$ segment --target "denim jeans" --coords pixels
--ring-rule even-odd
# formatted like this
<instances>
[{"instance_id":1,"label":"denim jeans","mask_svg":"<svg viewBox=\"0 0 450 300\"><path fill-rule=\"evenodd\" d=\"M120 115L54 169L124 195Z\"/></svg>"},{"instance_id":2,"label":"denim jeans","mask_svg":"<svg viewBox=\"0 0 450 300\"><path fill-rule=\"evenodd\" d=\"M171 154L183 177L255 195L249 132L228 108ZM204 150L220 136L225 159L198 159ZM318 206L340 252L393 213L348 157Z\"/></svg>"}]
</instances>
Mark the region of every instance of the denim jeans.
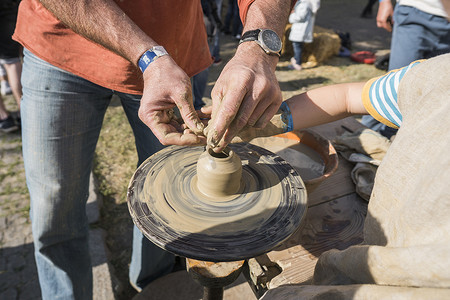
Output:
<instances>
[{"instance_id":1,"label":"denim jeans","mask_svg":"<svg viewBox=\"0 0 450 300\"><path fill-rule=\"evenodd\" d=\"M205 102L202 99L205 93L209 72L209 67L201 72L193 76L191 81L192 85L192 90L195 110L199 110L201 107L205 106Z\"/></svg>"},{"instance_id":2,"label":"denim jeans","mask_svg":"<svg viewBox=\"0 0 450 300\"><path fill-rule=\"evenodd\" d=\"M396 5L394 12L394 24L391 45L388 70L394 70L406 66L412 62L419 59L427 59L442 54L450 52L450 23L443 17L433 15L422 11L414 7L400 5ZM389 138L398 131L379 122L370 116L362 116L362 123L372 129L378 131L383 135Z\"/></svg>"},{"instance_id":3,"label":"denim jeans","mask_svg":"<svg viewBox=\"0 0 450 300\"><path fill-rule=\"evenodd\" d=\"M211 53L215 60L217 60L221 59L220 52L220 30L217 30L215 35L213 39L213 43L211 51ZM221 20L222 4L223 0L215 0L216 5L217 9L217 14Z\"/></svg>"},{"instance_id":4,"label":"denim jeans","mask_svg":"<svg viewBox=\"0 0 450 300\"><path fill-rule=\"evenodd\" d=\"M92 269L88 245L88 227L85 207L88 196L89 180L96 145L105 113L113 94L118 95L129 122L133 129L139 160L139 164L149 156L163 147L148 128L140 120L137 115L141 96L114 92L51 65L35 56L25 49L22 78L23 96L21 107L23 151L27 184L31 199L30 213L34 240L36 262L43 299L92 299ZM175 260L173 255L157 247L148 240L135 228L133 239L133 255L130 270L130 279L135 286L142 287L150 281L171 271Z\"/></svg>"},{"instance_id":5,"label":"denim jeans","mask_svg":"<svg viewBox=\"0 0 450 300\"><path fill-rule=\"evenodd\" d=\"M239 9L237 0L229 0L227 12L225 18L224 25L225 31L226 31L230 30L230 26L231 24L231 33L234 37L235 36L242 33L243 24L242 23L239 14Z\"/></svg>"},{"instance_id":6,"label":"denim jeans","mask_svg":"<svg viewBox=\"0 0 450 300\"><path fill-rule=\"evenodd\" d=\"M297 42L293 41L292 43L294 55L294 58L297 64L301 65L302 61L302 48L303 42Z\"/></svg>"},{"instance_id":7,"label":"denim jeans","mask_svg":"<svg viewBox=\"0 0 450 300\"><path fill-rule=\"evenodd\" d=\"M443 17L432 15L410 6L396 5L394 12L394 23L389 64L389 70L397 69L403 67L416 60L430 58L442 54L450 52L450 23Z\"/></svg>"}]
</instances>

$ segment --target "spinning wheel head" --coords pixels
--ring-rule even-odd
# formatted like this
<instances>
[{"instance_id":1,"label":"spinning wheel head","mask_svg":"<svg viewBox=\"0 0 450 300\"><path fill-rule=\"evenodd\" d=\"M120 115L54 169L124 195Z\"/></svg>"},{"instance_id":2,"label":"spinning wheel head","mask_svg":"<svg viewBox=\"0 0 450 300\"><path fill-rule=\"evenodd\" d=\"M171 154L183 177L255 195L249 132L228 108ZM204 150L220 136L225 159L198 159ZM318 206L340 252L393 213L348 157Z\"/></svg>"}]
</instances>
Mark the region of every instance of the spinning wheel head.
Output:
<instances>
[{"instance_id":1,"label":"spinning wheel head","mask_svg":"<svg viewBox=\"0 0 450 300\"><path fill-rule=\"evenodd\" d=\"M210 180L206 189L202 188L202 182L213 173L197 166L197 161L211 157L202 158L204 147L190 147L170 146L160 151L149 158L137 169L130 182L127 199L130 213L134 222L147 238L157 245L175 254L189 258L208 261L234 261L255 257L271 250L290 236L299 226L306 211L306 192L303 181L295 170L286 162L278 156L260 147L249 144L242 143L230 145L231 154L224 157L216 157L209 162L208 168L218 167L222 159L228 159L235 154L239 158L239 167L231 173L230 186L235 185L231 190L215 190L211 193L207 187L213 185Z\"/></svg>"}]
</instances>

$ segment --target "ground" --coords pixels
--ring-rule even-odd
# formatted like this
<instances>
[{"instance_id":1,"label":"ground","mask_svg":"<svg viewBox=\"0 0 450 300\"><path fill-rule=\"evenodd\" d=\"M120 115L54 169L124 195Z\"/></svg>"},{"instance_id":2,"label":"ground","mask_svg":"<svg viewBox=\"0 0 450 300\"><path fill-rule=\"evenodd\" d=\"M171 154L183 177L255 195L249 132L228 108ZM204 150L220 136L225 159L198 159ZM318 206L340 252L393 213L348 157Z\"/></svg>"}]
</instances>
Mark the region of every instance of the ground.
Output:
<instances>
[{"instance_id":1,"label":"ground","mask_svg":"<svg viewBox=\"0 0 450 300\"><path fill-rule=\"evenodd\" d=\"M110 261L114 268L114 275L118 282L117 299L131 299L135 292L128 283L128 266L131 252L132 224L126 203L126 191L129 180L136 167L137 158L135 154L134 141L131 131L118 101L113 101L107 112L96 153L94 171L99 189L104 196L100 222L96 225L108 231L106 239L110 257ZM30 221L28 216L29 202L24 176L20 134L0 134L0 213L2 222L0 222L0 246L4 248L3 240L5 236L14 234L18 239L11 247L21 243L29 244L31 240L30 230L13 231L9 228L17 228L24 224L29 228ZM359 18L366 1L348 0L323 0L317 18L316 24L325 28L350 33L353 47L352 52L363 50L385 53L389 48L390 34L381 29L376 28L375 19ZM324 85L345 82L362 81L384 73L372 65L358 64L345 57L332 57L318 67L301 71L294 71L287 68L289 57L282 57L276 69L276 73L284 99L308 89ZM237 40L230 36L222 35L221 39L223 64L211 67L208 85L204 100L210 102L210 92L220 72L225 64L232 56L237 45ZM8 108L12 110L17 109L10 95L6 100ZM0 259L6 260L7 254L0 249ZM18 278L24 285L29 284L27 278ZM21 295L20 299L32 299L32 296ZM33 258L28 256L25 261ZM34 272L31 276L37 276ZM13 299L18 295L12 295Z\"/></svg>"}]
</instances>

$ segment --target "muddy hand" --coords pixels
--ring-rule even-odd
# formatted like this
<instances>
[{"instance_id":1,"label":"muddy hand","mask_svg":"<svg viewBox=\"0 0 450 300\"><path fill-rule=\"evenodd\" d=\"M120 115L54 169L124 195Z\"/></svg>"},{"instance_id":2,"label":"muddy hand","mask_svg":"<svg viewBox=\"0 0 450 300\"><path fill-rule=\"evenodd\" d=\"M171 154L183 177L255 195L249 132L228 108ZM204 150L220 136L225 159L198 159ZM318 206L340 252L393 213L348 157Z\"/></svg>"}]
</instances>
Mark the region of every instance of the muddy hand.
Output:
<instances>
[{"instance_id":1,"label":"muddy hand","mask_svg":"<svg viewBox=\"0 0 450 300\"><path fill-rule=\"evenodd\" d=\"M204 126L194 109L193 105L190 79L182 69L177 66L170 56L163 56L152 63L151 67L144 72L144 92L141 101L141 105L139 109L139 117L152 131L158 139L164 145L189 145L206 144L206 139L203 135ZM183 120L179 120L174 117L173 110L177 106Z\"/></svg>"},{"instance_id":2,"label":"muddy hand","mask_svg":"<svg viewBox=\"0 0 450 300\"><path fill-rule=\"evenodd\" d=\"M282 100L279 85L274 72L278 58L262 53L264 55L255 55L255 52L260 54L261 50L256 43L245 43L240 45L236 54L230 62L226 65L216 83L211 94L213 103L212 117L207 134L207 144L217 152L221 152L244 127L263 128L270 120L277 110Z\"/></svg>"}]
</instances>

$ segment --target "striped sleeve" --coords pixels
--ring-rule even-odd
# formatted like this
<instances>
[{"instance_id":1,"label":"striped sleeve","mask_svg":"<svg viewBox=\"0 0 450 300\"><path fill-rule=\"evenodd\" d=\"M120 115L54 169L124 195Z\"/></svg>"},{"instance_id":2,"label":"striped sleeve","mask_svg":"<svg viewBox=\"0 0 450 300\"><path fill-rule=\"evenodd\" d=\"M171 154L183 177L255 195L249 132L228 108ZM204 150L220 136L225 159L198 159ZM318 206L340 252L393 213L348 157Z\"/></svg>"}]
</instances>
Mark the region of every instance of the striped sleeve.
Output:
<instances>
[{"instance_id":1,"label":"striped sleeve","mask_svg":"<svg viewBox=\"0 0 450 300\"><path fill-rule=\"evenodd\" d=\"M423 61L423 60L413 62L407 66L399 69L393 70L382 76L369 80L364 86L362 94L362 99L364 106L369 113L369 114L382 123L394 128L400 128L402 121L402 115L399 109L398 104L397 93L399 84L404 75L413 67Z\"/></svg>"}]
</instances>

